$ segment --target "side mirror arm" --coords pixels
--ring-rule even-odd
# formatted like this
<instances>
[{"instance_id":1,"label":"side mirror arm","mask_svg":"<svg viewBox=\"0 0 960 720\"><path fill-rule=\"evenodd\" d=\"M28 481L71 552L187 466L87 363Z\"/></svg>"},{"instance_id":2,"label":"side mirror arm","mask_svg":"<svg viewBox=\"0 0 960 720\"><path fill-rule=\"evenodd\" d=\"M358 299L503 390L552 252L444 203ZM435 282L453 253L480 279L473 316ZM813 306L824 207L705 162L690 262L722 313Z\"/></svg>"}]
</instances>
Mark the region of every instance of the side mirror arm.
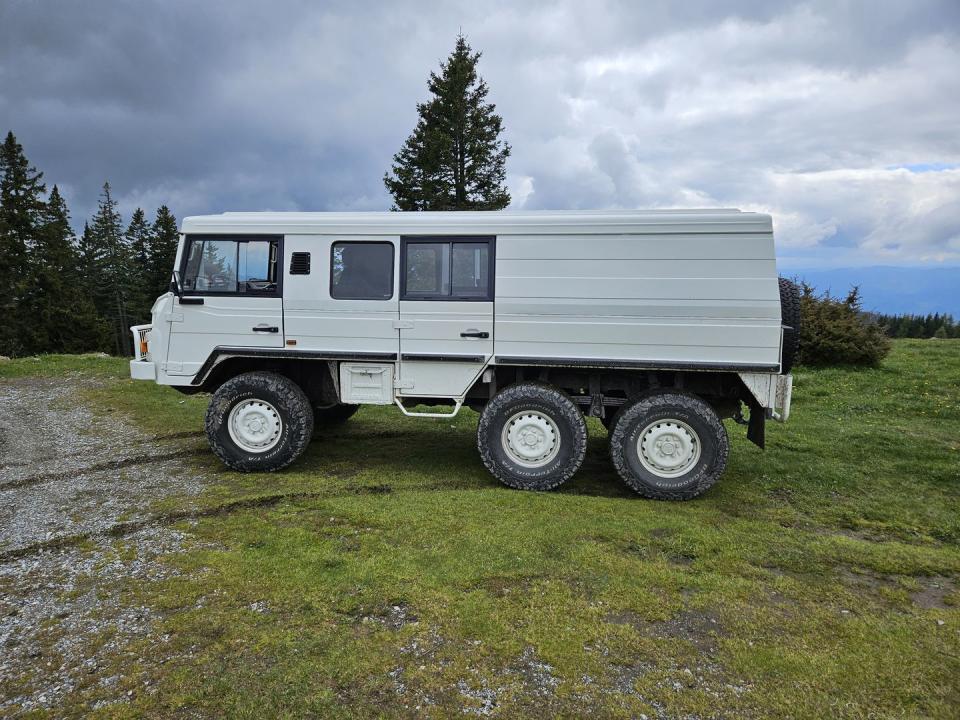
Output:
<instances>
[{"instance_id":1,"label":"side mirror arm","mask_svg":"<svg viewBox=\"0 0 960 720\"><path fill-rule=\"evenodd\" d=\"M179 298L183 298L183 287L179 272L175 270L172 274L169 290L175 294Z\"/></svg>"}]
</instances>

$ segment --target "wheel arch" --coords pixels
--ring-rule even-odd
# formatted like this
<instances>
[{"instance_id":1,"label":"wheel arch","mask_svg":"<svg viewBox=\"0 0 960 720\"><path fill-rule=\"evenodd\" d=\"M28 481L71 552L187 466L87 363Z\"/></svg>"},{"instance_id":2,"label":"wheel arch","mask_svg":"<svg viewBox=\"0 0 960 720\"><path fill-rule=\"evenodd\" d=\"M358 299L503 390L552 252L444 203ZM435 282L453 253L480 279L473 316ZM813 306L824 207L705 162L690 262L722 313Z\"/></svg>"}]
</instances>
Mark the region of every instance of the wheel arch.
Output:
<instances>
[{"instance_id":1,"label":"wheel arch","mask_svg":"<svg viewBox=\"0 0 960 720\"><path fill-rule=\"evenodd\" d=\"M214 392L229 380L244 373L262 371L274 372L295 382L307 395L313 404L326 405L339 403L339 384L337 380L338 364L335 360L321 359L237 354L221 355L204 372L198 383L189 387L195 388L194 392Z\"/></svg>"}]
</instances>

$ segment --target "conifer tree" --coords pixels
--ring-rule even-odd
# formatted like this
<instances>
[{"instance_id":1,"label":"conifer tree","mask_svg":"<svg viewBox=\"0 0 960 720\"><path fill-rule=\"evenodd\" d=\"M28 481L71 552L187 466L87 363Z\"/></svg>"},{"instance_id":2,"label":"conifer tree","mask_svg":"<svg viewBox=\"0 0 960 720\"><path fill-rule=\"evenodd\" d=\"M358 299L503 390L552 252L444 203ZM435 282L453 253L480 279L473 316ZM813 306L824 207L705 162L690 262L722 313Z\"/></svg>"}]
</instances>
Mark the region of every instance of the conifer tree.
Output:
<instances>
[{"instance_id":1,"label":"conifer tree","mask_svg":"<svg viewBox=\"0 0 960 720\"><path fill-rule=\"evenodd\" d=\"M132 282L129 285L130 314L137 324L149 321L149 313L153 300L150 261L150 252L153 241L151 228L142 209L138 207L133 213L125 234L125 244L128 249Z\"/></svg>"},{"instance_id":2,"label":"conifer tree","mask_svg":"<svg viewBox=\"0 0 960 720\"><path fill-rule=\"evenodd\" d=\"M148 281L151 288L151 297L156 297L168 291L175 260L179 239L179 235L176 218L166 205L159 207L152 228L152 241L150 249Z\"/></svg>"},{"instance_id":3,"label":"conifer tree","mask_svg":"<svg viewBox=\"0 0 960 720\"><path fill-rule=\"evenodd\" d=\"M117 203L112 197L110 184L105 182L97 211L89 227L90 240L96 246L94 267L99 270L93 285L93 296L99 312L106 320L111 328L112 350L118 355L130 354L132 346L129 328L133 323L131 300L132 291L130 251L122 229L122 219L117 209Z\"/></svg>"},{"instance_id":4,"label":"conifer tree","mask_svg":"<svg viewBox=\"0 0 960 720\"><path fill-rule=\"evenodd\" d=\"M30 319L30 326L23 331L23 338L32 353L70 353L81 352L99 347L102 342L102 326L93 303L81 282L78 254L66 204L55 184L47 202L42 224L37 231L35 245L29 259L29 284L23 302L23 314Z\"/></svg>"},{"instance_id":5,"label":"conifer tree","mask_svg":"<svg viewBox=\"0 0 960 720\"><path fill-rule=\"evenodd\" d=\"M505 162L511 151L510 146L500 138L503 118L495 113L495 105L487 102L488 86L477 74L477 66L481 53L473 51L461 34L439 74L431 72L428 87L433 98L417 106L419 117L416 127L399 152L394 156L391 171L384 175L384 182L394 199L394 210L479 210L502 209L510 203L510 196L505 184Z\"/></svg>"},{"instance_id":6,"label":"conifer tree","mask_svg":"<svg viewBox=\"0 0 960 720\"><path fill-rule=\"evenodd\" d=\"M92 297L92 288L93 284L90 280L99 270L101 262L99 249L94 241L89 222L84 222L83 231L77 243L78 259L78 266L82 282L89 292L88 294Z\"/></svg>"},{"instance_id":7,"label":"conifer tree","mask_svg":"<svg viewBox=\"0 0 960 720\"><path fill-rule=\"evenodd\" d=\"M46 190L42 180L42 173L31 167L13 133L9 131L0 149L0 321L0 355L16 355L31 351L24 342L25 331L31 322L22 311L21 303L29 285L27 253L34 248L37 231L45 209L44 196Z\"/></svg>"}]
</instances>

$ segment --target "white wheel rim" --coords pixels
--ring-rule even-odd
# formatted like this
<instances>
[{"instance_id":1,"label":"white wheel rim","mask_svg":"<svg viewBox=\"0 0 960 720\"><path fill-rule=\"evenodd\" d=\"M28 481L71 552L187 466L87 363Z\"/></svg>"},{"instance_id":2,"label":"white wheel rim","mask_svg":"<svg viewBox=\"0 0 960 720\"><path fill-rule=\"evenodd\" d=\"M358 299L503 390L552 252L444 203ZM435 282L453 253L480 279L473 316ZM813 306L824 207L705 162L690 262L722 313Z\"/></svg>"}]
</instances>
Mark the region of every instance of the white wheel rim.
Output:
<instances>
[{"instance_id":1,"label":"white wheel rim","mask_svg":"<svg viewBox=\"0 0 960 720\"><path fill-rule=\"evenodd\" d=\"M504 426L502 434L502 445L509 457L518 464L530 468L537 468L549 464L556 456L559 451L561 442L560 434L556 424L549 416L536 411L522 411L512 415Z\"/></svg>"},{"instance_id":2,"label":"white wheel rim","mask_svg":"<svg viewBox=\"0 0 960 720\"><path fill-rule=\"evenodd\" d=\"M253 453L261 453L269 451L279 442L282 431L282 421L276 409L268 402L257 399L249 399L239 403L232 408L228 418L228 428L229 434L234 443L244 450Z\"/></svg>"},{"instance_id":3,"label":"white wheel rim","mask_svg":"<svg viewBox=\"0 0 960 720\"><path fill-rule=\"evenodd\" d=\"M648 424L639 435L637 441L637 449L640 461L644 468L656 476L663 478L676 478L688 472L699 460L701 453L701 445L698 434L690 425L675 419L661 419Z\"/></svg>"}]
</instances>

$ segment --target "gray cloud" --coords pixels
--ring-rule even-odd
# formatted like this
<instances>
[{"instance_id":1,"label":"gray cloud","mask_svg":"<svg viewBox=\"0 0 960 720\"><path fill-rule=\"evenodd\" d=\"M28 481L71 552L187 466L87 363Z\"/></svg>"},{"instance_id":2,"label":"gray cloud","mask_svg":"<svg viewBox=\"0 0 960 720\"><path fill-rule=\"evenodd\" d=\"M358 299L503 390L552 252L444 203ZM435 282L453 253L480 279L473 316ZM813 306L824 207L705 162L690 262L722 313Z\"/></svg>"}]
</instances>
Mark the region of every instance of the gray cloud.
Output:
<instances>
[{"instance_id":1,"label":"gray cloud","mask_svg":"<svg viewBox=\"0 0 960 720\"><path fill-rule=\"evenodd\" d=\"M534 209L719 205L768 210L775 214L781 255L788 264L960 261L960 168L960 135L955 131L960 102L960 6L954 0L889 3L652 2L451 3L431 8L411 0L373 5L348 2L51 2L10 0L0 6L0 130L12 128L49 181L62 185L78 222L92 211L102 180L110 179L127 216L134 206L167 203L180 215L235 209L384 209L390 204L380 178L415 121L415 103L425 98L427 73L448 53L460 28L483 55L481 65L515 151L507 168L516 206ZM946 168L918 173L898 166L947 162Z\"/></svg>"}]
</instances>

